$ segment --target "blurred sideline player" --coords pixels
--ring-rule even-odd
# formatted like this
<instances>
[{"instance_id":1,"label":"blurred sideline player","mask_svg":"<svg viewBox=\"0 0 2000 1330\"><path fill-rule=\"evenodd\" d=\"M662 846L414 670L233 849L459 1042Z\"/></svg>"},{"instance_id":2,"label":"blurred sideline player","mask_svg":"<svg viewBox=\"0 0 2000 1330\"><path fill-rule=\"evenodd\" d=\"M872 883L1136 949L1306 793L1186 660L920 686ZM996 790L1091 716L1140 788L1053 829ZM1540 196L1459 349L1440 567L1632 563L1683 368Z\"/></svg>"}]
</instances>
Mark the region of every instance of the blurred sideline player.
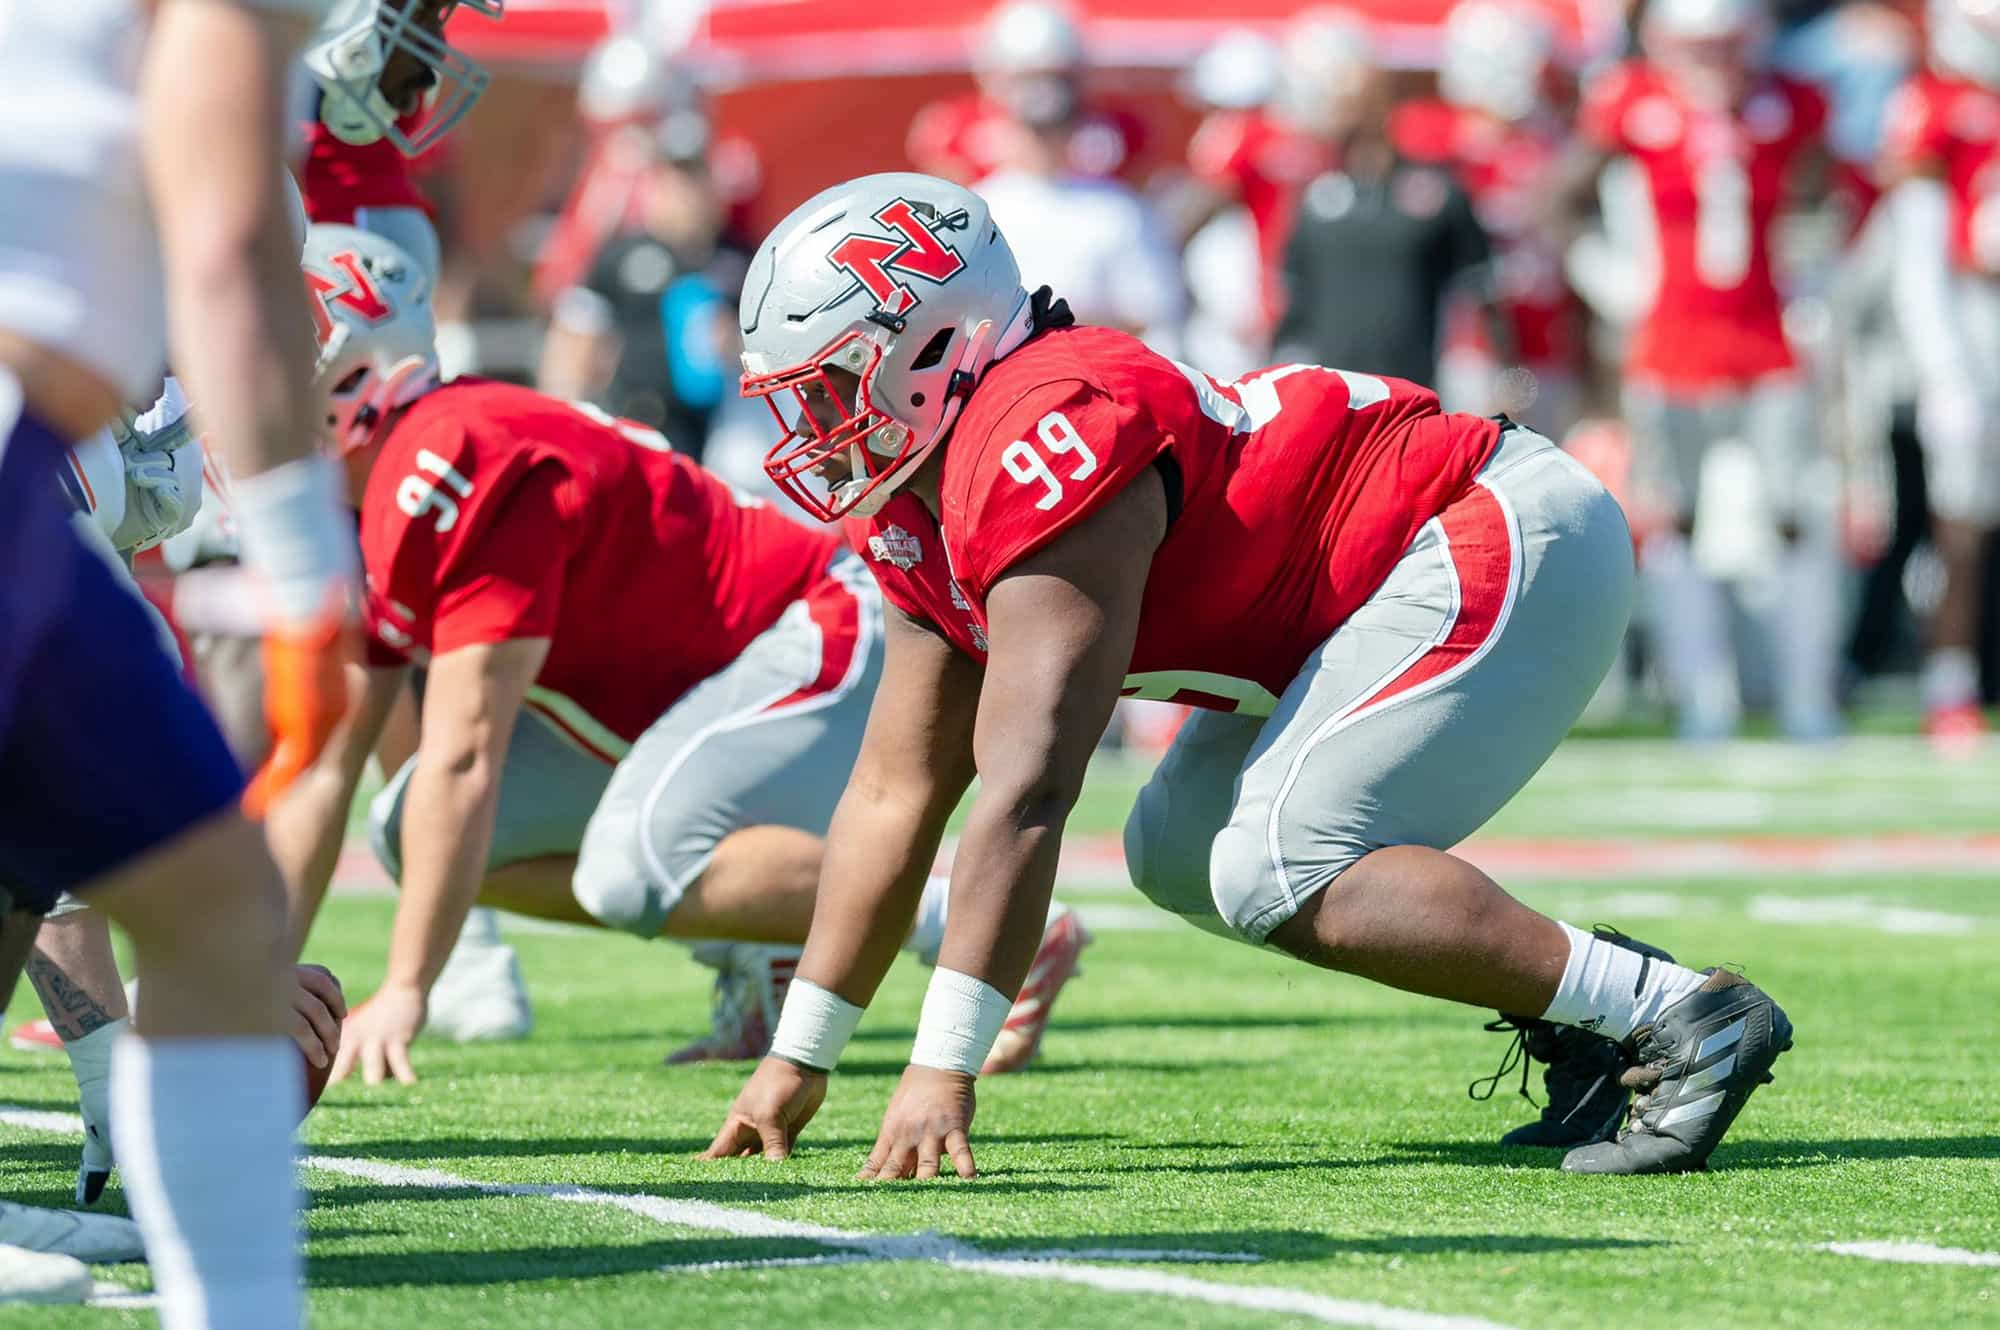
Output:
<instances>
[{"instance_id":1,"label":"blurred sideline player","mask_svg":"<svg viewBox=\"0 0 2000 1330\"><path fill-rule=\"evenodd\" d=\"M1933 541L1945 567L1946 583L1931 624L1922 685L1928 733L1947 746L1961 744L1983 733L1977 653L1981 630L1985 549L2000 518L2000 203L2000 18L1987 7L1956 0L1934 0L1929 9L1928 65L1903 85L1891 113L1882 166L1895 232L1893 295L1898 324L1918 371L1918 430L1925 457Z\"/></svg>"},{"instance_id":2,"label":"blurred sideline player","mask_svg":"<svg viewBox=\"0 0 2000 1330\"><path fill-rule=\"evenodd\" d=\"M113 1056L113 1112L134 1212L149 1238L166 1329L297 1326L303 1319L291 1135L301 1107L298 1056L284 1034L283 895L258 829L243 813L244 779L211 719L158 646L152 620L66 520L56 481L66 446L90 437L158 383L172 332L173 363L238 472L239 520L268 604L268 712L279 741L246 797L256 812L317 754L346 702L340 655L354 559L335 501L333 469L311 454L310 343L281 188L282 90L289 56L310 29L310 4L95 0L58 6L12 3L0 23L0 82L11 132L0 152L0 505L0 565L15 573L0 584L0 875L8 905L0 921L0 992L10 993L44 910L71 888L130 933L146 998ZM23 1265L11 1247L5 1264L18 1296L81 1299L89 1273Z\"/></svg>"},{"instance_id":3,"label":"blurred sideline player","mask_svg":"<svg viewBox=\"0 0 2000 1330\"><path fill-rule=\"evenodd\" d=\"M414 1079L407 1048L424 1024L427 993L475 898L551 919L682 938L797 943L810 922L826 821L857 747L880 666L880 600L854 555L758 501L745 502L646 428L522 388L470 378L438 383L426 278L394 245L349 227L314 227L305 266L318 302L331 443L344 458L369 584L369 673L358 716L271 820L272 843L303 895L297 917L309 920L328 881L372 731L411 662L427 663L420 748L372 808L377 847L402 885L384 985L348 1018L336 1080L358 1064L367 1083ZM761 1056L791 966L730 1007L719 1043L689 1056ZM1047 999L1073 968L1082 932L1065 913L1049 928ZM943 927L944 881L937 881L911 948L932 952Z\"/></svg>"},{"instance_id":4,"label":"blurred sideline player","mask_svg":"<svg viewBox=\"0 0 2000 1330\"><path fill-rule=\"evenodd\" d=\"M1567 135L1548 105L1546 90L1553 39L1545 23L1534 14L1491 0L1466 0L1446 20L1437 98L1404 103L1396 111L1390 131L1399 149L1412 159L1448 165L1471 198L1480 221L1495 243L1494 287L1511 333L1511 359L1494 346L1477 311L1460 304L1448 321L1438 377L1440 398L1449 409L1507 410L1529 426L1558 439L1576 419L1580 346L1577 310L1563 275L1561 254L1541 225L1543 199ZM1502 384L1500 375L1513 364L1529 378Z\"/></svg>"},{"instance_id":5,"label":"blurred sideline player","mask_svg":"<svg viewBox=\"0 0 2000 1330\"><path fill-rule=\"evenodd\" d=\"M978 90L921 108L912 120L906 144L907 155L923 170L970 185L1007 166L1039 163L1039 169L1092 178L1124 175L1142 145L1143 127L1129 112L1093 104L1088 97L1088 67L1081 34L1072 15L1058 4L1036 0L1013 0L994 9L975 35L972 60Z\"/></svg>"},{"instance_id":6,"label":"blurred sideline player","mask_svg":"<svg viewBox=\"0 0 2000 1330\"><path fill-rule=\"evenodd\" d=\"M742 309L746 393L767 399L784 432L767 462L775 482L822 521L845 517L889 604L882 683L853 773L830 826L814 924L772 1048L730 1111L708 1154L783 1157L826 1096L828 1076L910 923L947 818L977 774L979 784L953 864L952 910L910 1058L862 1177L973 1176L974 1080L1036 951L1065 827L1105 720L1120 693L1178 699L1198 708L1140 797L1126 828L1127 868L1144 894L1199 927L1414 992L1519 1012L1616 1040L1632 1061L1619 1080L1644 1091L1625 1130L1566 1156L1570 1171L1626 1173L1698 1169L1791 1037L1771 999L1730 971L1696 972L1528 911L1471 865L1444 852L1495 813L1545 760L1595 689L1625 627L1632 586L1630 537L1617 505L1576 462L1521 426L1442 411L1417 384L1308 365L1283 365L1227 384L1158 356L1121 332L1077 326L1045 287L1031 295L978 196L938 179L895 173L853 180L806 201L771 234L753 261Z\"/></svg>"},{"instance_id":7,"label":"blurred sideline player","mask_svg":"<svg viewBox=\"0 0 2000 1330\"><path fill-rule=\"evenodd\" d=\"M1553 190L1559 205L1583 203L1614 154L1637 163L1649 208L1652 290L1626 351L1624 407L1655 502L1673 512L1676 525L1648 540L1640 561L1655 637L1684 738L1709 741L1730 735L1741 715L1723 588L1698 562L1693 544L1697 496L1712 444L1731 439L1755 452L1761 502L1777 530L1724 533L1755 547L1764 538L1776 546L1765 600L1780 725L1794 739L1827 739L1841 728L1834 698L1840 625L1839 573L1831 525L1811 491L1816 437L1814 406L1783 325L1783 304L1775 279L1770 232L1788 191L1819 152L1827 106L1816 90L1764 69L1760 53L1766 21L1756 0L1653 0L1641 21L1641 56L1614 66L1587 87L1580 116L1580 140Z\"/></svg>"},{"instance_id":8,"label":"blurred sideline player","mask_svg":"<svg viewBox=\"0 0 2000 1330\"><path fill-rule=\"evenodd\" d=\"M1251 215L1260 262L1259 306L1266 339L1284 306L1279 273L1299 194L1307 182L1337 163L1327 88L1353 59L1354 24L1344 13L1320 9L1308 11L1290 24L1280 40L1276 83L1266 106L1216 111L1204 119L1188 146L1188 162L1198 190L1181 219L1182 234L1192 235L1228 205L1240 205Z\"/></svg>"}]
</instances>

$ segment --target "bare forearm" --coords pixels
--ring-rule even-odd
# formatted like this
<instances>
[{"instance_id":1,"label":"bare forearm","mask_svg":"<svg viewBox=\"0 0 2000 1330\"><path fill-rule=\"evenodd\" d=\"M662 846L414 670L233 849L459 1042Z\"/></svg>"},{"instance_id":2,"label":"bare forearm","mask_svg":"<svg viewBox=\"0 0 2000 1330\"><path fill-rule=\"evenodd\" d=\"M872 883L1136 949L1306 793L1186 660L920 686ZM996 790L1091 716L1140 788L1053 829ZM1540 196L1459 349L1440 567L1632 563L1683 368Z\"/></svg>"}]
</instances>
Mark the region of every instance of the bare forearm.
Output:
<instances>
[{"instance_id":1,"label":"bare forearm","mask_svg":"<svg viewBox=\"0 0 2000 1330\"><path fill-rule=\"evenodd\" d=\"M55 1030L65 1042L79 1039L129 1014L107 923L98 912L84 909L44 921L25 969Z\"/></svg>"},{"instance_id":2,"label":"bare forearm","mask_svg":"<svg viewBox=\"0 0 2000 1330\"><path fill-rule=\"evenodd\" d=\"M458 765L420 755L405 797L402 892L392 933L386 982L415 985L427 991L441 970L476 899L484 877L498 801L499 773L483 756Z\"/></svg>"},{"instance_id":3,"label":"bare forearm","mask_svg":"<svg viewBox=\"0 0 2000 1330\"><path fill-rule=\"evenodd\" d=\"M1003 994L1014 995L1025 980L1040 940L1053 889L1061 840L1070 802L1062 799L1017 799L983 788L968 819L953 868L948 930L937 964L985 981Z\"/></svg>"},{"instance_id":4,"label":"bare forearm","mask_svg":"<svg viewBox=\"0 0 2000 1330\"><path fill-rule=\"evenodd\" d=\"M205 434L219 444L240 476L311 455L316 437L308 387L314 353L297 247L281 187L283 81L303 25L214 6L171 5L164 8L143 81L146 174L160 220L175 370L198 405ZM187 80L185 55L193 51L236 76Z\"/></svg>"},{"instance_id":5,"label":"bare forearm","mask_svg":"<svg viewBox=\"0 0 2000 1330\"><path fill-rule=\"evenodd\" d=\"M897 801L857 780L842 799L830 827L812 924L798 974L860 1006L868 1005L911 928L915 911L936 855L955 794L935 796L924 806Z\"/></svg>"},{"instance_id":6,"label":"bare forearm","mask_svg":"<svg viewBox=\"0 0 2000 1330\"><path fill-rule=\"evenodd\" d=\"M356 781L340 771L315 767L299 779L272 808L266 819L267 840L284 881L287 902L289 959L295 961L301 953L334 874L345 837L347 811L352 802Z\"/></svg>"}]
</instances>

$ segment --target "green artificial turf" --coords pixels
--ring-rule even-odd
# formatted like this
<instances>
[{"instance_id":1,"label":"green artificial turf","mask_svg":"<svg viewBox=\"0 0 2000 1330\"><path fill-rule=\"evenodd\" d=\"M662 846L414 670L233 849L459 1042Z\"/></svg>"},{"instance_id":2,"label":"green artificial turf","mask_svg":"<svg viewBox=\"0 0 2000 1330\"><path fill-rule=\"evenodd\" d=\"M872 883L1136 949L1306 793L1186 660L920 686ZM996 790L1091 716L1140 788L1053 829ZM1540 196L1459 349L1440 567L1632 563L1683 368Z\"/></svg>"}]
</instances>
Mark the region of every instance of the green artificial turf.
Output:
<instances>
[{"instance_id":1,"label":"green artificial turf","mask_svg":"<svg viewBox=\"0 0 2000 1330\"><path fill-rule=\"evenodd\" d=\"M332 1089L304 1131L311 1154L426 1170L487 1184L548 1184L722 1207L655 1218L602 1204L306 1172L315 1327L928 1327L1271 1326L1312 1323L1298 1315L1063 1282L1093 1269L1277 1290L1549 1330L1625 1325L1860 1327L2000 1326L2000 1268L1886 1264L1827 1253L1822 1244L1883 1239L2000 1253L2000 1083L1988 1047L2000 1020L2000 899L1977 873L1735 877L1510 881L1524 898L1580 924L1614 921L1698 964L1737 963L1787 1005L1799 1040L1702 1176L1628 1180L1563 1176L1553 1155L1502 1151L1491 1142L1530 1111L1506 1087L1491 1104L1469 1101L1465 1085L1497 1064L1505 1040L1478 1029L1483 1015L1318 972L1148 916L1137 894L1107 882L1065 883L1063 894L1106 921L1032 1071L981 1082L975 1182L872 1185L853 1180L907 1051L925 973L900 963L850 1049L826 1107L789 1163L696 1161L740 1081L743 1067L661 1068L659 1057L704 1026L706 976L676 947L580 932L515 931L536 1007L537 1032L519 1045L418 1047L419 1086ZM1993 806L1984 767L1946 774L1917 746L1881 741L1805 757L1774 747L1689 756L1653 743L1573 744L1502 823L1519 837L1666 835L1689 828L1642 823L1632 786L1765 797L1770 831L1794 835L1978 831L1973 795ZM311 947L361 997L378 977L391 900L335 896ZM75 1147L62 1138L0 1124L0 1195L64 1204ZM74 1096L62 1061L0 1051L0 1103L65 1112ZM91 1308L17 1310L0 1321L54 1327L152 1326L151 1314ZM1116 831L1135 773L1107 764L1079 821L1087 832ZM1258 1257L1174 1263L1073 1259L1042 1269L1032 1253L1108 1247ZM757 1217L929 1245L756 1234ZM689 1267L846 1254L854 1263L695 1270ZM143 1267L117 1267L103 1276L144 1288ZM963 1266L979 1252L1007 1257L1001 1271Z\"/></svg>"}]
</instances>

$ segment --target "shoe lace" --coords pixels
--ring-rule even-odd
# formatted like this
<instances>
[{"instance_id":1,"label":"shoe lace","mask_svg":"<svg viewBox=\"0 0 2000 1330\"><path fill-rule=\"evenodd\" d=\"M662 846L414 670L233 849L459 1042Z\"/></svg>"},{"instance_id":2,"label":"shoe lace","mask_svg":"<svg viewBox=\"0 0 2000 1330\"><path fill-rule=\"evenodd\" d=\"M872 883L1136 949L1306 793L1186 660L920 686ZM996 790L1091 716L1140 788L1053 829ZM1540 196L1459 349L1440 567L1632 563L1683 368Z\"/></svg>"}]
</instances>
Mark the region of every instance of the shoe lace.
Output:
<instances>
[{"instance_id":1,"label":"shoe lace","mask_svg":"<svg viewBox=\"0 0 2000 1330\"><path fill-rule=\"evenodd\" d=\"M1514 1034L1496 1071L1487 1077L1475 1079L1468 1085L1468 1097L1476 1102L1486 1102L1494 1096L1500 1083L1518 1070L1520 1074L1519 1095L1538 1111L1542 1106L1534 1099L1528 1088L1531 1069L1528 1045L1532 1023L1503 1015L1497 1020L1486 1022L1483 1027L1488 1032Z\"/></svg>"}]
</instances>

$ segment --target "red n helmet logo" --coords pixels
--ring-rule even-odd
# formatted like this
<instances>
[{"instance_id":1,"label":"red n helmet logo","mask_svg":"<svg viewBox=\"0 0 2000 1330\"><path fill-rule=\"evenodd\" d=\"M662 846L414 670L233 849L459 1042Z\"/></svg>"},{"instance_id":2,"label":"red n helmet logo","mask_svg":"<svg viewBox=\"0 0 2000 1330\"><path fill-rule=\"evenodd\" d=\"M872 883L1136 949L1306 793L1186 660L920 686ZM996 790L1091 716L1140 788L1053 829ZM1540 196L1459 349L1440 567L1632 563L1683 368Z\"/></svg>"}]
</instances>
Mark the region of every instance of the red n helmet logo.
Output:
<instances>
[{"instance_id":1,"label":"red n helmet logo","mask_svg":"<svg viewBox=\"0 0 2000 1330\"><path fill-rule=\"evenodd\" d=\"M870 295L881 312L899 318L921 302L914 289L898 280L898 274L918 277L940 285L965 268L965 262L955 250L947 246L933 228L962 229L968 222L963 210L931 220L905 199L897 198L874 214L874 219L898 238L850 233L827 254L830 263L854 277L856 285ZM855 288L850 287L828 302L829 306L844 300Z\"/></svg>"},{"instance_id":2,"label":"red n helmet logo","mask_svg":"<svg viewBox=\"0 0 2000 1330\"><path fill-rule=\"evenodd\" d=\"M333 306L338 305L371 324L388 319L392 311L363 266L358 252L348 250L334 253L327 261L335 273L305 269L304 274L318 342L325 344L333 330Z\"/></svg>"}]
</instances>

